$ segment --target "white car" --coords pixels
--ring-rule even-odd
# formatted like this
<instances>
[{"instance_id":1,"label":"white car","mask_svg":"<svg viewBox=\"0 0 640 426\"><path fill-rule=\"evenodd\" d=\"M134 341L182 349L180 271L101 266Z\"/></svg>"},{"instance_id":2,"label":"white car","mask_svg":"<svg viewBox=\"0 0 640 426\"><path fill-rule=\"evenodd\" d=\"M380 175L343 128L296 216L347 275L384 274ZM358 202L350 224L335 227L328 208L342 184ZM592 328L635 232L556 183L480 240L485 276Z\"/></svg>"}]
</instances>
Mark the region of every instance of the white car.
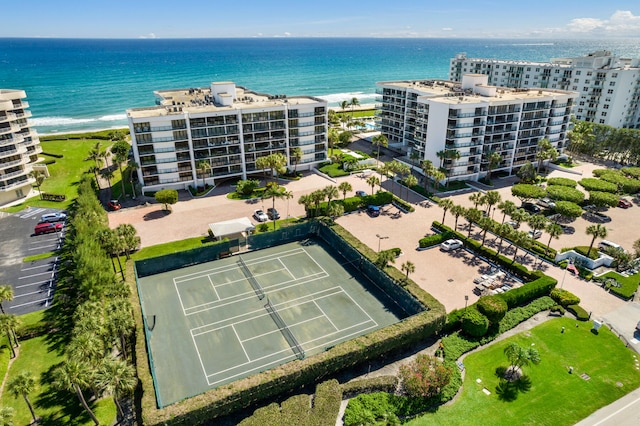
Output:
<instances>
[{"instance_id":1,"label":"white car","mask_svg":"<svg viewBox=\"0 0 640 426\"><path fill-rule=\"evenodd\" d=\"M51 213L45 214L41 216L41 222L47 222L52 223L56 222L65 221L66 219L66 213L57 212L55 213Z\"/></svg>"},{"instance_id":2,"label":"white car","mask_svg":"<svg viewBox=\"0 0 640 426\"><path fill-rule=\"evenodd\" d=\"M535 230L535 232L532 230L528 232L529 239L530 238L535 239L539 239L542 235L542 231L540 230Z\"/></svg>"},{"instance_id":3,"label":"white car","mask_svg":"<svg viewBox=\"0 0 640 426\"><path fill-rule=\"evenodd\" d=\"M440 247L442 251L450 251L455 250L463 246L463 242L457 239L450 239L441 243Z\"/></svg>"},{"instance_id":4,"label":"white car","mask_svg":"<svg viewBox=\"0 0 640 426\"><path fill-rule=\"evenodd\" d=\"M259 222L265 222L269 220L267 215L263 210L259 209L257 210L255 210L253 215L255 219Z\"/></svg>"}]
</instances>

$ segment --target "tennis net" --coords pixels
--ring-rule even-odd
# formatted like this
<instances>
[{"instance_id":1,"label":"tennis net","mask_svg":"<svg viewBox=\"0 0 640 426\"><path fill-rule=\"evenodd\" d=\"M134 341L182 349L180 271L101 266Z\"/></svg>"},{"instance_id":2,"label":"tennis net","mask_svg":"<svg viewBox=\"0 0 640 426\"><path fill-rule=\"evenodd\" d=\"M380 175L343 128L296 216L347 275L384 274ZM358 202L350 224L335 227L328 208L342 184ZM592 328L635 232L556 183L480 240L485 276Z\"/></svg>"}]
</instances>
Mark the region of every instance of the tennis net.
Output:
<instances>
[{"instance_id":1,"label":"tennis net","mask_svg":"<svg viewBox=\"0 0 640 426\"><path fill-rule=\"evenodd\" d=\"M264 306L267 311L270 315L280 330L299 360L304 359L306 355L304 350L299 343L277 311L274 306L270 302L268 297L267 302Z\"/></svg>"},{"instance_id":2,"label":"tennis net","mask_svg":"<svg viewBox=\"0 0 640 426\"><path fill-rule=\"evenodd\" d=\"M254 289L259 299L261 300L265 297L265 293L263 289L257 280L251 272L241 256L238 256L241 267L247 279L251 285Z\"/></svg>"}]
</instances>

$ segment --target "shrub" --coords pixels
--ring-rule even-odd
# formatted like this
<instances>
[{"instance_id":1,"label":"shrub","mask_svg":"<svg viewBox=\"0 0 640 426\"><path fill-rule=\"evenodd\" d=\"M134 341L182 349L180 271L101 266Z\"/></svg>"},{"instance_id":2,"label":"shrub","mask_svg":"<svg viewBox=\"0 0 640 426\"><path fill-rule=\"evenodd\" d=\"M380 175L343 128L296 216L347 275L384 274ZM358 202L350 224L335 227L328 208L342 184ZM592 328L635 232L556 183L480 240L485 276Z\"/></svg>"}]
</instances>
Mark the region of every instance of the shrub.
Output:
<instances>
[{"instance_id":1,"label":"shrub","mask_svg":"<svg viewBox=\"0 0 640 426\"><path fill-rule=\"evenodd\" d=\"M540 297L549 295L551 291L557 284L557 280L546 275L529 283L500 294L497 296L505 300L510 309L522 305Z\"/></svg>"},{"instance_id":2,"label":"shrub","mask_svg":"<svg viewBox=\"0 0 640 426\"><path fill-rule=\"evenodd\" d=\"M475 337L479 337L484 335L487 333L489 326L489 321L486 316L481 313L474 307L468 307L465 311L461 319L461 326L463 331L469 335Z\"/></svg>"},{"instance_id":3,"label":"shrub","mask_svg":"<svg viewBox=\"0 0 640 426\"><path fill-rule=\"evenodd\" d=\"M398 396L384 392L377 393L360 395L350 400L346 409L343 421L345 426L372 424L376 424L377 420L386 420L387 424L399 423L396 413L397 409L395 400L399 398Z\"/></svg>"},{"instance_id":4,"label":"shrub","mask_svg":"<svg viewBox=\"0 0 640 426\"><path fill-rule=\"evenodd\" d=\"M522 200L527 200L541 198L545 196L545 190L541 187L531 184L517 184L512 186L511 191L512 195Z\"/></svg>"},{"instance_id":5,"label":"shrub","mask_svg":"<svg viewBox=\"0 0 640 426\"><path fill-rule=\"evenodd\" d=\"M155 198L157 202L163 204L163 210L169 210L169 205L176 204L178 200L178 191L171 189L167 189L165 190L161 190L155 193Z\"/></svg>"},{"instance_id":6,"label":"shrub","mask_svg":"<svg viewBox=\"0 0 640 426\"><path fill-rule=\"evenodd\" d=\"M609 182L596 178L583 178L578 182L585 190L590 191L595 191L613 193L617 192L618 186L614 183Z\"/></svg>"},{"instance_id":7,"label":"shrub","mask_svg":"<svg viewBox=\"0 0 640 426\"><path fill-rule=\"evenodd\" d=\"M46 152L42 152L43 157L44 156L48 156L56 158L60 158L59 159L64 157L65 156L61 154L57 154Z\"/></svg>"},{"instance_id":8,"label":"shrub","mask_svg":"<svg viewBox=\"0 0 640 426\"><path fill-rule=\"evenodd\" d=\"M547 196L555 200L564 201L569 201L578 204L584 201L585 195L584 193L577 189L570 187L558 185L552 185L547 187L546 192Z\"/></svg>"},{"instance_id":9,"label":"shrub","mask_svg":"<svg viewBox=\"0 0 640 426\"><path fill-rule=\"evenodd\" d=\"M550 308L555 305L555 301L548 296L544 296L534 300L530 303L524 306L510 309L500 323L496 334L498 335L510 330L522 322L530 318L534 315Z\"/></svg>"},{"instance_id":10,"label":"shrub","mask_svg":"<svg viewBox=\"0 0 640 426\"><path fill-rule=\"evenodd\" d=\"M401 248L396 247L386 250L390 252L396 257L400 256L402 253L402 252Z\"/></svg>"},{"instance_id":11,"label":"shrub","mask_svg":"<svg viewBox=\"0 0 640 426\"><path fill-rule=\"evenodd\" d=\"M424 248L431 247L437 245L450 238L451 238L452 234L447 232L442 233L428 236L424 237L419 240L419 247Z\"/></svg>"},{"instance_id":12,"label":"shrub","mask_svg":"<svg viewBox=\"0 0 640 426\"><path fill-rule=\"evenodd\" d=\"M505 315L508 309L507 303L503 299L496 296L482 296L478 301L476 306L479 312L486 316L491 324L497 324Z\"/></svg>"},{"instance_id":13,"label":"shrub","mask_svg":"<svg viewBox=\"0 0 640 426\"><path fill-rule=\"evenodd\" d=\"M547 180L547 184L550 185L557 185L570 187L574 188L577 186L577 182L575 180L567 178L557 177L553 177L555 178L550 178Z\"/></svg>"},{"instance_id":14,"label":"shrub","mask_svg":"<svg viewBox=\"0 0 640 426\"><path fill-rule=\"evenodd\" d=\"M365 393L384 392L394 393L396 391L398 384L398 378L396 375L381 376L350 381L341 385L343 398L351 398L359 394Z\"/></svg>"},{"instance_id":15,"label":"shrub","mask_svg":"<svg viewBox=\"0 0 640 426\"><path fill-rule=\"evenodd\" d=\"M41 195L41 199L46 201L50 201L59 202L65 201L67 195L61 194L42 193Z\"/></svg>"},{"instance_id":16,"label":"shrub","mask_svg":"<svg viewBox=\"0 0 640 426\"><path fill-rule=\"evenodd\" d=\"M589 203L599 206L616 207L618 203L619 197L614 193L598 191L589 191Z\"/></svg>"},{"instance_id":17,"label":"shrub","mask_svg":"<svg viewBox=\"0 0 640 426\"><path fill-rule=\"evenodd\" d=\"M563 289L555 288L551 290L550 297L557 303L563 307L570 305L576 305L580 303L580 298L572 293Z\"/></svg>"},{"instance_id":18,"label":"shrub","mask_svg":"<svg viewBox=\"0 0 640 426\"><path fill-rule=\"evenodd\" d=\"M578 305L570 305L565 308L570 312L580 321L587 321L589 318L589 313L586 312L583 308Z\"/></svg>"},{"instance_id":19,"label":"shrub","mask_svg":"<svg viewBox=\"0 0 640 426\"><path fill-rule=\"evenodd\" d=\"M262 223L258 225L258 231L261 232L267 232L269 229L269 225L266 223Z\"/></svg>"},{"instance_id":20,"label":"shrub","mask_svg":"<svg viewBox=\"0 0 640 426\"><path fill-rule=\"evenodd\" d=\"M557 313L561 315L564 315L566 311L564 307L560 305L555 305L550 308L550 312Z\"/></svg>"},{"instance_id":21,"label":"shrub","mask_svg":"<svg viewBox=\"0 0 640 426\"><path fill-rule=\"evenodd\" d=\"M259 181L255 179L250 179L246 180L241 180L237 182L236 188L236 192L243 195L248 196L252 194L254 190L259 187Z\"/></svg>"},{"instance_id":22,"label":"shrub","mask_svg":"<svg viewBox=\"0 0 640 426\"><path fill-rule=\"evenodd\" d=\"M402 381L403 388L409 396L416 397L431 397L439 393L448 384L453 373L453 368L446 366L435 357L424 354L418 354L413 362L400 366L399 375Z\"/></svg>"}]
</instances>

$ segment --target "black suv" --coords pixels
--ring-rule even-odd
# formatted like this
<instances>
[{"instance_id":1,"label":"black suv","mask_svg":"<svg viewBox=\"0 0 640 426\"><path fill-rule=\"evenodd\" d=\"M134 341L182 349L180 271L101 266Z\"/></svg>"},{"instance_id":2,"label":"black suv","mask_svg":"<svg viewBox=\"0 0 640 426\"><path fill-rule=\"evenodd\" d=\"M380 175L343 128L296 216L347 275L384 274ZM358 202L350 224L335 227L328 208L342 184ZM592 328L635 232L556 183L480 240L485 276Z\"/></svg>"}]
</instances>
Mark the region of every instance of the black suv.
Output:
<instances>
[{"instance_id":1,"label":"black suv","mask_svg":"<svg viewBox=\"0 0 640 426\"><path fill-rule=\"evenodd\" d=\"M528 212L533 214L537 214L541 212L541 208L537 205L533 203L529 202L526 202L522 204L521 208Z\"/></svg>"},{"instance_id":2,"label":"black suv","mask_svg":"<svg viewBox=\"0 0 640 426\"><path fill-rule=\"evenodd\" d=\"M270 220L277 220L281 217L280 216L278 212L275 208L268 208L267 211L267 215Z\"/></svg>"}]
</instances>

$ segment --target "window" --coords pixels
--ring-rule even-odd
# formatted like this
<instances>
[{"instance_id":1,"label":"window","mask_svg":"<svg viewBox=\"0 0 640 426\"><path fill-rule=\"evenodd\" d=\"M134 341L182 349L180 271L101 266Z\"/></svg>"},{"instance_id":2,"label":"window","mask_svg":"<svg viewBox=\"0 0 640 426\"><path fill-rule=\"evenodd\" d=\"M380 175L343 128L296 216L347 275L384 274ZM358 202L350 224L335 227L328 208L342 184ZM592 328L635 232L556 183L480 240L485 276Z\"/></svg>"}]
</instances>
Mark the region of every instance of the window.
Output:
<instances>
[{"instance_id":1,"label":"window","mask_svg":"<svg viewBox=\"0 0 640 426\"><path fill-rule=\"evenodd\" d=\"M609 94L613 94L614 90L612 89L608 89L607 92Z\"/></svg>"},{"instance_id":2,"label":"window","mask_svg":"<svg viewBox=\"0 0 640 426\"><path fill-rule=\"evenodd\" d=\"M580 106L584 106L585 102L584 101L580 101L579 104Z\"/></svg>"},{"instance_id":3,"label":"window","mask_svg":"<svg viewBox=\"0 0 640 426\"><path fill-rule=\"evenodd\" d=\"M589 91L588 90L588 87L584 86L582 91L585 92Z\"/></svg>"},{"instance_id":4,"label":"window","mask_svg":"<svg viewBox=\"0 0 640 426\"><path fill-rule=\"evenodd\" d=\"M577 91L578 90L577 86L573 86L572 89L573 91Z\"/></svg>"},{"instance_id":5,"label":"window","mask_svg":"<svg viewBox=\"0 0 640 426\"><path fill-rule=\"evenodd\" d=\"M584 84L589 84L590 82L590 80L588 79L586 80L585 80Z\"/></svg>"},{"instance_id":6,"label":"window","mask_svg":"<svg viewBox=\"0 0 640 426\"><path fill-rule=\"evenodd\" d=\"M588 73L587 71L587 76L592 76L593 73L590 71Z\"/></svg>"},{"instance_id":7,"label":"window","mask_svg":"<svg viewBox=\"0 0 640 426\"><path fill-rule=\"evenodd\" d=\"M611 81L609 84L609 86L615 86L615 81Z\"/></svg>"},{"instance_id":8,"label":"window","mask_svg":"<svg viewBox=\"0 0 640 426\"><path fill-rule=\"evenodd\" d=\"M601 115L603 117L607 116L607 112L602 112Z\"/></svg>"},{"instance_id":9,"label":"window","mask_svg":"<svg viewBox=\"0 0 640 426\"><path fill-rule=\"evenodd\" d=\"M609 104L604 104L603 107L603 109L608 109L609 108Z\"/></svg>"},{"instance_id":10,"label":"window","mask_svg":"<svg viewBox=\"0 0 640 426\"><path fill-rule=\"evenodd\" d=\"M531 68L529 67L527 67L526 71L531 71Z\"/></svg>"},{"instance_id":11,"label":"window","mask_svg":"<svg viewBox=\"0 0 640 426\"><path fill-rule=\"evenodd\" d=\"M560 72L560 70L559 69L555 69L554 73L557 74L561 73Z\"/></svg>"},{"instance_id":12,"label":"window","mask_svg":"<svg viewBox=\"0 0 640 426\"><path fill-rule=\"evenodd\" d=\"M530 84L528 83L530 82L525 80L524 84L526 85Z\"/></svg>"},{"instance_id":13,"label":"window","mask_svg":"<svg viewBox=\"0 0 640 426\"><path fill-rule=\"evenodd\" d=\"M575 83L579 83L579 79L577 78L576 78L572 81Z\"/></svg>"},{"instance_id":14,"label":"window","mask_svg":"<svg viewBox=\"0 0 640 426\"><path fill-rule=\"evenodd\" d=\"M601 124L605 124L605 120L604 119L600 119L599 122Z\"/></svg>"},{"instance_id":15,"label":"window","mask_svg":"<svg viewBox=\"0 0 640 426\"><path fill-rule=\"evenodd\" d=\"M613 78L617 78L618 77L618 73L612 73L611 77Z\"/></svg>"},{"instance_id":16,"label":"window","mask_svg":"<svg viewBox=\"0 0 640 426\"><path fill-rule=\"evenodd\" d=\"M580 107L578 110L578 113L582 113L583 111L582 107L581 109Z\"/></svg>"},{"instance_id":17,"label":"window","mask_svg":"<svg viewBox=\"0 0 640 426\"><path fill-rule=\"evenodd\" d=\"M579 71L576 71L576 75L581 75L581 71L577 70Z\"/></svg>"}]
</instances>

